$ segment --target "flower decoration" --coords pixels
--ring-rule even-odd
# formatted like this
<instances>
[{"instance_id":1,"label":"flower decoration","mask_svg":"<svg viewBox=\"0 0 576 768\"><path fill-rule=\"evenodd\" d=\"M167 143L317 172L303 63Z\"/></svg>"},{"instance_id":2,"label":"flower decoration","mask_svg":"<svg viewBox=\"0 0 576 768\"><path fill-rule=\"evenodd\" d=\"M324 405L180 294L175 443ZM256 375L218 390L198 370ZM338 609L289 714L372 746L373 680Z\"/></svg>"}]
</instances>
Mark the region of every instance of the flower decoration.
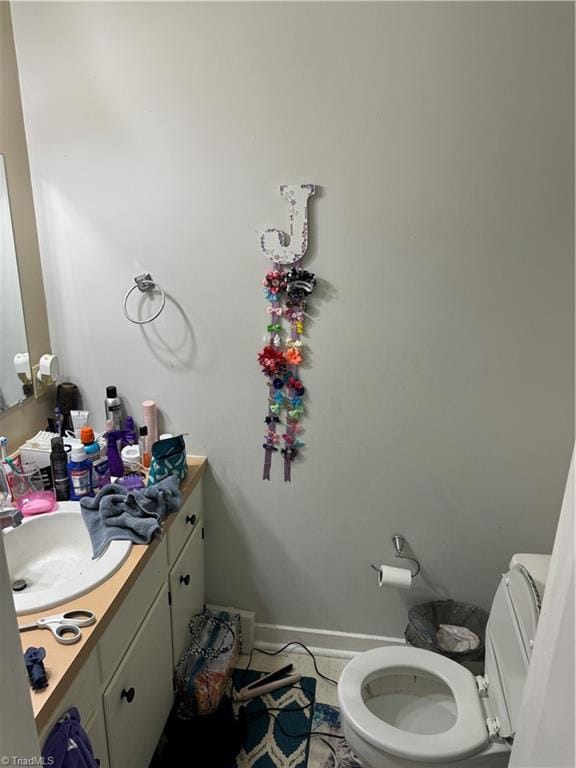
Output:
<instances>
[{"instance_id":1,"label":"flower decoration","mask_svg":"<svg viewBox=\"0 0 576 768\"><path fill-rule=\"evenodd\" d=\"M282 352L267 344L258 355L258 360L264 374L271 376L275 374L282 373L286 370L286 361Z\"/></svg>"},{"instance_id":2,"label":"flower decoration","mask_svg":"<svg viewBox=\"0 0 576 768\"><path fill-rule=\"evenodd\" d=\"M299 365L302 361L302 356L298 349L290 348L285 351L284 356L285 360L291 365L295 366Z\"/></svg>"},{"instance_id":3,"label":"flower decoration","mask_svg":"<svg viewBox=\"0 0 576 768\"><path fill-rule=\"evenodd\" d=\"M274 270L267 273L263 281L263 284L266 290L272 294L277 296L286 290L287 284L286 275L282 272L278 270Z\"/></svg>"}]
</instances>

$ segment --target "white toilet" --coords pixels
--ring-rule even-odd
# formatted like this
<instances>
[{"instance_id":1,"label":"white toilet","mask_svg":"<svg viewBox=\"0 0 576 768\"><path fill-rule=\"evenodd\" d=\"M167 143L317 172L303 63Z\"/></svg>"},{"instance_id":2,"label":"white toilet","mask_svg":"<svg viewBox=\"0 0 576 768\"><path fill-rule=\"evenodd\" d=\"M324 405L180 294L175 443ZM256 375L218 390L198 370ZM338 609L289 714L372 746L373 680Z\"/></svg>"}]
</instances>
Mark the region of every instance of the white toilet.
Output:
<instances>
[{"instance_id":1,"label":"white toilet","mask_svg":"<svg viewBox=\"0 0 576 768\"><path fill-rule=\"evenodd\" d=\"M486 631L486 652L484 677L476 677L462 665L433 652L403 645L384 647L360 654L345 667L337 686L343 731L349 745L367 768L446 766L453 768L478 768L507 765L516 725L535 634L549 559L543 555L515 555L495 594Z\"/></svg>"}]
</instances>

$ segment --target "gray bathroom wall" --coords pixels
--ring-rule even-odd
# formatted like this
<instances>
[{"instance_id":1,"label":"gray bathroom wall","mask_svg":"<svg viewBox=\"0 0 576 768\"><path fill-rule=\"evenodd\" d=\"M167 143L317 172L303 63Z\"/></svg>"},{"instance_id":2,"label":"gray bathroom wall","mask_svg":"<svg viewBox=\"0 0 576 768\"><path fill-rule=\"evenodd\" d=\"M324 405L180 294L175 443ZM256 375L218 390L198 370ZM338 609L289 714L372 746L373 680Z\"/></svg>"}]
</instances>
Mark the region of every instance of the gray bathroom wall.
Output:
<instances>
[{"instance_id":1,"label":"gray bathroom wall","mask_svg":"<svg viewBox=\"0 0 576 768\"><path fill-rule=\"evenodd\" d=\"M53 349L62 356L66 376L80 384L95 427L103 427L104 386L115 383L134 416L144 398L155 398L163 412L163 429L187 433L189 451L210 457L206 487L208 598L256 610L258 621L389 635L402 633L408 605L437 595L489 604L498 579L514 552L551 552L573 440L574 302L573 244L573 7L567 3L43 3L15 3L14 21ZM295 463L293 483L283 484L279 462L274 462L272 483L261 481L266 385L255 360L268 318L260 284L268 265L259 249L258 232L265 227L287 228L287 205L277 194L280 183L315 182L320 188L311 205L311 250L305 265L321 279L306 332L308 366L301 373L308 392L304 459ZM160 320L142 329L124 320L121 301L135 274L149 269L171 296ZM403 533L424 566L411 592L379 590L369 563L392 562L391 534Z\"/></svg>"}]
</instances>

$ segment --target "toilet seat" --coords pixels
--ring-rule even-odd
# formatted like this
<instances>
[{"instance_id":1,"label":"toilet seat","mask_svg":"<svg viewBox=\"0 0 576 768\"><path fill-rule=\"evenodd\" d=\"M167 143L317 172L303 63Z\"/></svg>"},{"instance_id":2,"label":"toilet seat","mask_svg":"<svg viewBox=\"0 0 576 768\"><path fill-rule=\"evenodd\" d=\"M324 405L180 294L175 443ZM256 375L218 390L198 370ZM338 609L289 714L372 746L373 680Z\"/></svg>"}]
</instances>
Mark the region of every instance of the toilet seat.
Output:
<instances>
[{"instance_id":1,"label":"toilet seat","mask_svg":"<svg viewBox=\"0 0 576 768\"><path fill-rule=\"evenodd\" d=\"M475 679L469 671L452 660L426 650L403 646L392 646L375 649L361 654L352 660L344 669L339 682L339 692L340 704L354 730L375 748L408 760L440 763L454 761L471 755L483 749L489 742L488 730ZM371 712L362 697L363 685L372 678L391 672L395 669L412 670L437 677L449 687L457 707L456 722L448 731L428 735L410 732L386 723Z\"/></svg>"}]
</instances>

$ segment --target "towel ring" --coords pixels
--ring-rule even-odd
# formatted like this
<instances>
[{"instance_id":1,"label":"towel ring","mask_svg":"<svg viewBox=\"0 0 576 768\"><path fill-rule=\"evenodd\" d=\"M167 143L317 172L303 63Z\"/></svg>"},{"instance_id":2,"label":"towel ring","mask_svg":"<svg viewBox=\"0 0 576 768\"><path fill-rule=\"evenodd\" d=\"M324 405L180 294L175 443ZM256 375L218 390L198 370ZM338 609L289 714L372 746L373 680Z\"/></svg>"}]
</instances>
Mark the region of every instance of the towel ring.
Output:
<instances>
[{"instance_id":1,"label":"towel ring","mask_svg":"<svg viewBox=\"0 0 576 768\"><path fill-rule=\"evenodd\" d=\"M137 324L146 324L151 322L159 316L165 307L166 299L166 295L163 288L153 280L150 273L144 273L133 278L136 284L129 289L124 298L123 309L125 317L131 322ZM153 289L155 286L161 293L161 301L159 309L147 319L141 320L133 318L129 313L127 307L128 300L133 291L137 289L144 293Z\"/></svg>"}]
</instances>

